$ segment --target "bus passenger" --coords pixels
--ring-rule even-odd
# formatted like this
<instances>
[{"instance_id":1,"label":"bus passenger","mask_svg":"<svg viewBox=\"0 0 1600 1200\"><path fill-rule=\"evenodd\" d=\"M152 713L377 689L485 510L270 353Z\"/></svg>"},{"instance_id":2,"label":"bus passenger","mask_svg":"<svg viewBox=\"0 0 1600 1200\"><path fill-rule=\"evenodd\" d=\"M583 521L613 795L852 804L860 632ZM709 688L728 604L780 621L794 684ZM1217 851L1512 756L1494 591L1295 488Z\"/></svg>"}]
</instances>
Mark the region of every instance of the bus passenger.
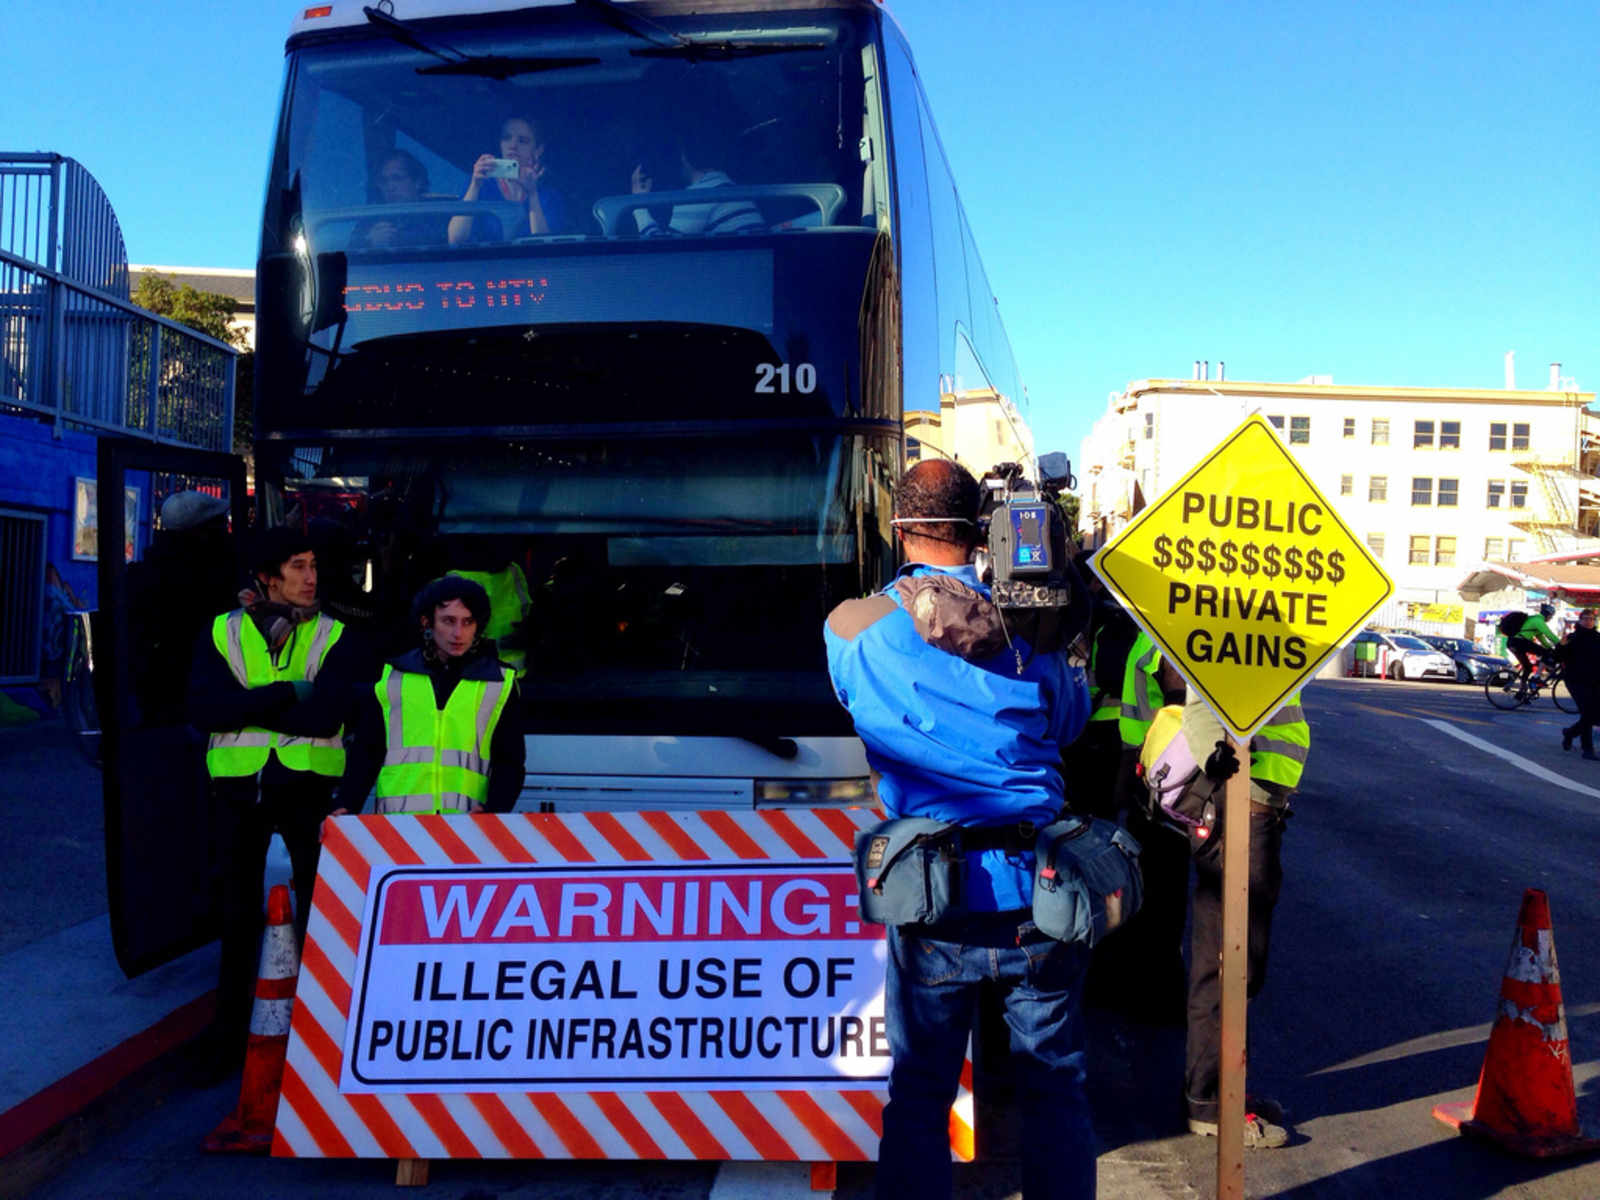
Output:
<instances>
[{"instance_id":1,"label":"bus passenger","mask_svg":"<svg viewBox=\"0 0 1600 1200\"><path fill-rule=\"evenodd\" d=\"M547 180L547 168L544 162L545 143L541 132L531 117L511 116L502 123L499 134L499 155L484 152L474 162L463 200L525 205L528 217L527 230L513 229L504 231L505 237L559 233L566 229L565 204L560 194ZM478 218L466 215L451 217L447 238L452 246L476 240L492 240L492 235L486 236ZM515 164L516 176L508 178L495 174L501 160Z\"/></svg>"},{"instance_id":2,"label":"bus passenger","mask_svg":"<svg viewBox=\"0 0 1600 1200\"><path fill-rule=\"evenodd\" d=\"M764 227L765 223L758 209L748 199L721 203L677 205L672 210L668 224L664 229L647 208L633 210L639 233L649 236L670 232L689 235L729 233ZM693 123L676 137L675 152L685 188L692 190L732 186L735 182L721 166L711 165L725 162L727 157L721 138L708 123ZM644 194L653 191L654 179L649 167L640 162L634 166L629 185L633 194Z\"/></svg>"},{"instance_id":3,"label":"bus passenger","mask_svg":"<svg viewBox=\"0 0 1600 1200\"><path fill-rule=\"evenodd\" d=\"M423 644L386 664L380 677L359 703L349 763L339 792L340 812L359 812L376 784L376 812L449 814L511 811L523 787L525 754L522 714L513 669L497 659L492 641L480 636L492 619L488 595L476 581L448 574L424 586L413 605Z\"/></svg>"},{"instance_id":4,"label":"bus passenger","mask_svg":"<svg viewBox=\"0 0 1600 1200\"><path fill-rule=\"evenodd\" d=\"M425 218L412 215L366 220L357 225L351 237L351 249L378 249L439 244L442 240L442 222L437 218ZM375 189L383 204L404 204L428 200L429 177L421 162L405 150L394 150L382 159L375 180Z\"/></svg>"}]
</instances>

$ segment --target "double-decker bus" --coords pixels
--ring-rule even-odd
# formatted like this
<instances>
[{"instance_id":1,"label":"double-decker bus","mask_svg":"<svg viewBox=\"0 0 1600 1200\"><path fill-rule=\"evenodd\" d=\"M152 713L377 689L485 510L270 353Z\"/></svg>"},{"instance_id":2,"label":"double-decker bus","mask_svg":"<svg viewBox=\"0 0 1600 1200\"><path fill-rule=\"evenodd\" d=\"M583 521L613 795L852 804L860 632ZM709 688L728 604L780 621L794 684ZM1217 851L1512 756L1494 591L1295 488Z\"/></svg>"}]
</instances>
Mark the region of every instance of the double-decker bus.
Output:
<instances>
[{"instance_id":1,"label":"double-decker bus","mask_svg":"<svg viewBox=\"0 0 1600 1200\"><path fill-rule=\"evenodd\" d=\"M523 808L690 808L847 803L871 797L865 756L828 684L820 626L835 603L882 587L892 577L891 490L907 458L906 416L920 412L912 454L1032 460L1022 385L904 37L884 8L866 0L814 2L448 0L314 1L293 20L261 232L254 472L258 524L319 520L344 540L349 579L380 627L403 628L411 594L446 569L518 574L527 583L518 642L529 740Z\"/></svg>"}]
</instances>

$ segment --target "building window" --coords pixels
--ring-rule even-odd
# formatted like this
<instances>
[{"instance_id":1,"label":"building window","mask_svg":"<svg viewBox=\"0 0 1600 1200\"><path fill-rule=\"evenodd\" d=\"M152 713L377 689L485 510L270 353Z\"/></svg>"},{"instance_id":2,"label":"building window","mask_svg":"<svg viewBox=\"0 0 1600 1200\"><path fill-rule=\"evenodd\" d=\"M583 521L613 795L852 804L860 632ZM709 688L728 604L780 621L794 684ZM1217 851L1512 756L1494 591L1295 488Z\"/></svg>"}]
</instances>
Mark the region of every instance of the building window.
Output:
<instances>
[{"instance_id":1,"label":"building window","mask_svg":"<svg viewBox=\"0 0 1600 1200\"><path fill-rule=\"evenodd\" d=\"M1354 439L1356 430L1356 418L1343 418L1343 437L1347 439Z\"/></svg>"},{"instance_id":2,"label":"building window","mask_svg":"<svg viewBox=\"0 0 1600 1200\"><path fill-rule=\"evenodd\" d=\"M1453 507L1458 505L1459 479L1441 477L1438 481L1438 488L1437 505L1444 507Z\"/></svg>"},{"instance_id":3,"label":"building window","mask_svg":"<svg viewBox=\"0 0 1600 1200\"><path fill-rule=\"evenodd\" d=\"M1528 485L1526 481L1512 481L1510 485L1510 507L1514 509L1522 509L1527 507Z\"/></svg>"},{"instance_id":4,"label":"building window","mask_svg":"<svg viewBox=\"0 0 1600 1200\"><path fill-rule=\"evenodd\" d=\"M1432 447L1435 443L1435 423L1431 420L1416 420L1414 424L1414 448Z\"/></svg>"},{"instance_id":5,"label":"building window","mask_svg":"<svg viewBox=\"0 0 1600 1200\"><path fill-rule=\"evenodd\" d=\"M1460 449L1461 421L1442 421L1440 425L1439 442L1439 449Z\"/></svg>"},{"instance_id":6,"label":"building window","mask_svg":"<svg viewBox=\"0 0 1600 1200\"><path fill-rule=\"evenodd\" d=\"M1512 425L1511 449L1525 451L1529 449L1530 443L1530 423L1516 423Z\"/></svg>"},{"instance_id":7,"label":"building window","mask_svg":"<svg viewBox=\"0 0 1600 1200\"><path fill-rule=\"evenodd\" d=\"M1505 543L1503 538L1490 537L1485 539L1484 552L1484 560L1489 561L1496 561L1504 559Z\"/></svg>"},{"instance_id":8,"label":"building window","mask_svg":"<svg viewBox=\"0 0 1600 1200\"><path fill-rule=\"evenodd\" d=\"M1340 496L1350 496L1353 492L1353 476L1346 474L1340 476Z\"/></svg>"},{"instance_id":9,"label":"building window","mask_svg":"<svg viewBox=\"0 0 1600 1200\"><path fill-rule=\"evenodd\" d=\"M1524 557L1526 539L1520 538L1509 538L1507 545L1507 561L1521 561Z\"/></svg>"},{"instance_id":10,"label":"building window","mask_svg":"<svg viewBox=\"0 0 1600 1200\"><path fill-rule=\"evenodd\" d=\"M1281 415L1268 415L1267 419L1276 429L1282 432L1285 426L1285 418Z\"/></svg>"},{"instance_id":11,"label":"building window","mask_svg":"<svg viewBox=\"0 0 1600 1200\"><path fill-rule=\"evenodd\" d=\"M1505 492L1505 482L1498 480L1489 480L1487 487L1487 508L1502 508Z\"/></svg>"},{"instance_id":12,"label":"building window","mask_svg":"<svg viewBox=\"0 0 1600 1200\"><path fill-rule=\"evenodd\" d=\"M1381 533L1369 533L1366 538L1366 545L1374 557L1380 560L1383 558L1385 549L1385 535Z\"/></svg>"},{"instance_id":13,"label":"building window","mask_svg":"<svg viewBox=\"0 0 1600 1200\"><path fill-rule=\"evenodd\" d=\"M1433 477L1413 477L1412 484L1411 503L1415 506L1424 506L1431 505L1433 501Z\"/></svg>"},{"instance_id":14,"label":"building window","mask_svg":"<svg viewBox=\"0 0 1600 1200\"><path fill-rule=\"evenodd\" d=\"M1149 440L1153 439L1154 424L1154 416L1153 412L1146 412L1144 415L1144 439Z\"/></svg>"},{"instance_id":15,"label":"building window","mask_svg":"<svg viewBox=\"0 0 1600 1200\"><path fill-rule=\"evenodd\" d=\"M1435 546L1434 565L1448 566L1455 564L1457 539L1453 536L1440 536L1435 539Z\"/></svg>"},{"instance_id":16,"label":"building window","mask_svg":"<svg viewBox=\"0 0 1600 1200\"><path fill-rule=\"evenodd\" d=\"M1430 554L1430 538L1426 535L1412 535L1409 540L1409 554L1408 561L1410 565L1428 565Z\"/></svg>"},{"instance_id":17,"label":"building window","mask_svg":"<svg viewBox=\"0 0 1600 1200\"><path fill-rule=\"evenodd\" d=\"M1489 449L1493 451L1503 451L1507 449L1507 422L1490 422Z\"/></svg>"},{"instance_id":18,"label":"building window","mask_svg":"<svg viewBox=\"0 0 1600 1200\"><path fill-rule=\"evenodd\" d=\"M1294 444L1309 444L1310 438L1310 418L1306 416L1290 417L1289 430L1289 443Z\"/></svg>"},{"instance_id":19,"label":"building window","mask_svg":"<svg viewBox=\"0 0 1600 1200\"><path fill-rule=\"evenodd\" d=\"M1369 480L1369 501L1375 502L1386 501L1387 495L1387 476L1371 476Z\"/></svg>"},{"instance_id":20,"label":"building window","mask_svg":"<svg viewBox=\"0 0 1600 1200\"><path fill-rule=\"evenodd\" d=\"M1373 419L1371 425L1371 444L1387 446L1389 442L1389 419Z\"/></svg>"}]
</instances>

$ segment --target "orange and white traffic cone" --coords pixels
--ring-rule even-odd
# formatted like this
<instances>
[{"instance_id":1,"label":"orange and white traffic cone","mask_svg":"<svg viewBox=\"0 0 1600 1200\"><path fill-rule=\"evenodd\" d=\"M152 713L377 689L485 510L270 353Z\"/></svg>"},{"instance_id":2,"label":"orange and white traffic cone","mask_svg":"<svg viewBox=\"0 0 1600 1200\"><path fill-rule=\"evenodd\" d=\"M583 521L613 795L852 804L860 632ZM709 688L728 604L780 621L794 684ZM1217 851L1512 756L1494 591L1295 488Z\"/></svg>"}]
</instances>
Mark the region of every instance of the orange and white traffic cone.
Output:
<instances>
[{"instance_id":1,"label":"orange and white traffic cone","mask_svg":"<svg viewBox=\"0 0 1600 1200\"><path fill-rule=\"evenodd\" d=\"M238 1106L205 1140L202 1148L211 1153L266 1154L270 1149L283 1074L299 964L288 888L282 884L272 887L268 898L267 915Z\"/></svg>"},{"instance_id":2,"label":"orange and white traffic cone","mask_svg":"<svg viewBox=\"0 0 1600 1200\"><path fill-rule=\"evenodd\" d=\"M1526 890L1476 1093L1472 1103L1446 1103L1433 1107L1435 1117L1469 1135L1488 1140L1513 1153L1533 1157L1552 1157L1600 1150L1600 1140L1585 1136L1579 1126L1569 1046L1547 895L1539 889Z\"/></svg>"}]
</instances>

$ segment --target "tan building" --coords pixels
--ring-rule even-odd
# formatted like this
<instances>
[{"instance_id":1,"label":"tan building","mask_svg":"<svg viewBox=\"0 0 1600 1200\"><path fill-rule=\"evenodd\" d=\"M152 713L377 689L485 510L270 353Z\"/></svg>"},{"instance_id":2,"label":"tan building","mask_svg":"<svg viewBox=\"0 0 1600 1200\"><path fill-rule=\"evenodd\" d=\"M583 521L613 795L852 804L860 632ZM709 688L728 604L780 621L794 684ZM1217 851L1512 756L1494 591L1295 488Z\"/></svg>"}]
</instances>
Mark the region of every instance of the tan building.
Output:
<instances>
[{"instance_id":1,"label":"tan building","mask_svg":"<svg viewBox=\"0 0 1600 1200\"><path fill-rule=\"evenodd\" d=\"M1246 415L1259 410L1277 426L1298 462L1395 580L1400 605L1462 604L1458 586L1467 569L1484 562L1523 562L1539 556L1600 550L1600 418L1588 411L1596 395L1564 386L1543 390L1408 388L1338 385L1322 377L1297 383L1205 380L1139 380L1114 397L1082 447L1080 463L1080 532L1088 545L1101 543L1188 470Z\"/></svg>"},{"instance_id":2,"label":"tan building","mask_svg":"<svg viewBox=\"0 0 1600 1200\"><path fill-rule=\"evenodd\" d=\"M1037 479L1037 466L1032 433L1009 398L989 387L941 394L939 412L917 411L907 413L904 421L908 465L925 457L953 458L979 477L1001 462L1021 463L1028 478Z\"/></svg>"}]
</instances>

